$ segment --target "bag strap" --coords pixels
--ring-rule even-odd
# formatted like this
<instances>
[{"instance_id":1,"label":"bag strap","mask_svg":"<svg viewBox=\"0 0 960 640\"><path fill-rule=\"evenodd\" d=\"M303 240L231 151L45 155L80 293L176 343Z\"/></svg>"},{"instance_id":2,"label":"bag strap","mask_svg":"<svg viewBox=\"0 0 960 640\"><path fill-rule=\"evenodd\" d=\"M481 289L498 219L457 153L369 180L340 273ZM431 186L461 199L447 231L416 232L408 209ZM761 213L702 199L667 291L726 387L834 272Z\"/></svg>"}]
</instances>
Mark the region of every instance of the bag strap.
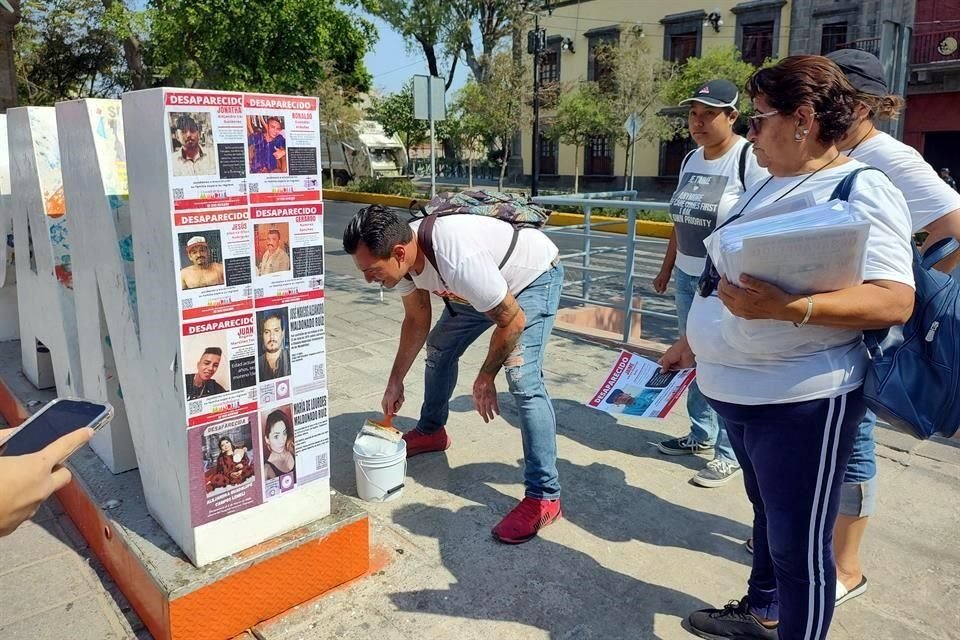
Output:
<instances>
[{"instance_id":1,"label":"bag strap","mask_svg":"<svg viewBox=\"0 0 960 640\"><path fill-rule=\"evenodd\" d=\"M830 200L838 199L844 201L848 200L857 176L862 172L872 170L884 173L875 167L866 166L858 168L846 175L838 184L831 195Z\"/></svg>"},{"instance_id":2,"label":"bag strap","mask_svg":"<svg viewBox=\"0 0 960 640\"><path fill-rule=\"evenodd\" d=\"M741 147L739 162L739 178L741 186L744 191L746 190L745 177L746 172L747 154L752 146L752 143L748 142Z\"/></svg>"},{"instance_id":3,"label":"bag strap","mask_svg":"<svg viewBox=\"0 0 960 640\"><path fill-rule=\"evenodd\" d=\"M679 172L678 177L682 177L686 166L690 157L700 148L698 147L688 152L683 159L681 163L680 171Z\"/></svg>"},{"instance_id":4,"label":"bag strap","mask_svg":"<svg viewBox=\"0 0 960 640\"><path fill-rule=\"evenodd\" d=\"M960 249L960 244L953 238L948 237L940 240L935 243L923 253L921 264L925 270L930 270L938 263L952 255Z\"/></svg>"}]
</instances>

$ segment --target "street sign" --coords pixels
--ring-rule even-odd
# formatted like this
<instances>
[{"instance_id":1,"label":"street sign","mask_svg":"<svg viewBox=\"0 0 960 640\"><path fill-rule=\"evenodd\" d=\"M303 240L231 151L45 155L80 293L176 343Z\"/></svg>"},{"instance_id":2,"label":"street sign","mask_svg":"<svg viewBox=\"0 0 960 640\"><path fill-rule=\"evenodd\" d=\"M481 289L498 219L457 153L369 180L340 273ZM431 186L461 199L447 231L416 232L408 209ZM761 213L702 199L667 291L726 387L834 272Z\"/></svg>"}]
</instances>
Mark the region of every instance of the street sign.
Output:
<instances>
[{"instance_id":1,"label":"street sign","mask_svg":"<svg viewBox=\"0 0 960 640\"><path fill-rule=\"evenodd\" d=\"M639 131L643 125L643 118L639 116L636 112L632 112L628 117L624 123L624 128L631 139L635 139Z\"/></svg>"},{"instance_id":2,"label":"street sign","mask_svg":"<svg viewBox=\"0 0 960 640\"><path fill-rule=\"evenodd\" d=\"M424 75L414 75L413 80L414 106L414 118L420 120L430 120L439 121L445 119L445 95L444 82L441 78Z\"/></svg>"}]
</instances>

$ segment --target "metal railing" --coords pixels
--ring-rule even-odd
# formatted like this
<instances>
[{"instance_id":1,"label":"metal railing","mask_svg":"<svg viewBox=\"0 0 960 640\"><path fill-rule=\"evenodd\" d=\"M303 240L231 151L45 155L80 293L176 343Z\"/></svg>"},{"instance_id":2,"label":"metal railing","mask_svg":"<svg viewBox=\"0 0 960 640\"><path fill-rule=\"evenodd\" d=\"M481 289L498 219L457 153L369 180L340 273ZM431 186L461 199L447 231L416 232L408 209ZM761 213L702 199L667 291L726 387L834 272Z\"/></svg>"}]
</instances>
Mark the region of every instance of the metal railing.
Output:
<instances>
[{"instance_id":1,"label":"metal railing","mask_svg":"<svg viewBox=\"0 0 960 640\"><path fill-rule=\"evenodd\" d=\"M551 227L544 230L549 234L583 239L583 250L560 255L562 260L581 259L581 263L574 268L582 270L581 295L562 294L563 299L580 303L617 309L621 307L623 314L623 341L628 342L631 334L634 312L675 320L675 315L635 308L633 304L636 274L635 259L637 244L636 225L639 211L669 211L669 202L632 200L637 195L637 191L613 191L607 192L558 196L540 196L532 199L539 204L547 206L571 206L581 208L585 221L579 225ZM622 272L625 276L623 303L590 297L591 284L607 279L618 277ZM625 252L625 271L603 267L592 264L592 257L606 253L616 253ZM626 217L622 220L593 222L591 218L593 210L602 208L625 209ZM601 234L597 230L626 222L627 232L623 237L617 234ZM604 242L624 242L624 247L593 247L593 240L603 237Z\"/></svg>"},{"instance_id":2,"label":"metal railing","mask_svg":"<svg viewBox=\"0 0 960 640\"><path fill-rule=\"evenodd\" d=\"M912 46L911 64L926 64L946 62L957 62L960 58L960 28L949 30L914 34Z\"/></svg>"}]
</instances>

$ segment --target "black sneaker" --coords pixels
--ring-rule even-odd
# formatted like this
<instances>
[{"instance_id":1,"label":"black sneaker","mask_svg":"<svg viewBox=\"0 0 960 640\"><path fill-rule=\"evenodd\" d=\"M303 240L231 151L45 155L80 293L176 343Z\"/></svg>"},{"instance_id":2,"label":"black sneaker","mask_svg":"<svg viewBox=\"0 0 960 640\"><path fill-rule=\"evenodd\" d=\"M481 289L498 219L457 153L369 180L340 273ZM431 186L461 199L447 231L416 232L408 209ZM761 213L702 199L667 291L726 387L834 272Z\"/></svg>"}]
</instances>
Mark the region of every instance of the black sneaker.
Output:
<instances>
[{"instance_id":1,"label":"black sneaker","mask_svg":"<svg viewBox=\"0 0 960 640\"><path fill-rule=\"evenodd\" d=\"M687 623L691 632L700 637L709 640L778 640L778 632L776 627L770 628L764 626L750 613L747 596L740 601L732 601L722 609L707 609L696 611L688 616Z\"/></svg>"},{"instance_id":2,"label":"black sneaker","mask_svg":"<svg viewBox=\"0 0 960 640\"><path fill-rule=\"evenodd\" d=\"M700 443L689 436L684 437L669 439L661 442L656 445L660 452L667 455L714 454L714 445Z\"/></svg>"}]
</instances>

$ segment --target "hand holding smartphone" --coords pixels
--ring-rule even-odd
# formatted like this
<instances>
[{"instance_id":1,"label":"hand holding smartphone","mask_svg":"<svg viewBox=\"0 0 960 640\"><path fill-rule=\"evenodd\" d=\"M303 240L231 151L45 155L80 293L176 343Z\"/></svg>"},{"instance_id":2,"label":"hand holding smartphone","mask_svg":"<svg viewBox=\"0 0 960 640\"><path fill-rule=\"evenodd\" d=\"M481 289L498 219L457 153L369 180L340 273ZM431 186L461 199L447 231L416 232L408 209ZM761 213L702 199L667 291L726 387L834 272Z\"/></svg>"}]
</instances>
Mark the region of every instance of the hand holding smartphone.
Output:
<instances>
[{"instance_id":1,"label":"hand holding smartphone","mask_svg":"<svg viewBox=\"0 0 960 640\"><path fill-rule=\"evenodd\" d=\"M89 428L95 431L109 423L115 411L108 403L98 403L76 398L59 398L50 402L9 433L5 440L0 440L0 457L27 455L40 452L65 436L82 429ZM64 458L54 461L60 464L90 438L80 438L77 445L70 450L61 452ZM65 444L73 442L73 438L65 440Z\"/></svg>"}]
</instances>

